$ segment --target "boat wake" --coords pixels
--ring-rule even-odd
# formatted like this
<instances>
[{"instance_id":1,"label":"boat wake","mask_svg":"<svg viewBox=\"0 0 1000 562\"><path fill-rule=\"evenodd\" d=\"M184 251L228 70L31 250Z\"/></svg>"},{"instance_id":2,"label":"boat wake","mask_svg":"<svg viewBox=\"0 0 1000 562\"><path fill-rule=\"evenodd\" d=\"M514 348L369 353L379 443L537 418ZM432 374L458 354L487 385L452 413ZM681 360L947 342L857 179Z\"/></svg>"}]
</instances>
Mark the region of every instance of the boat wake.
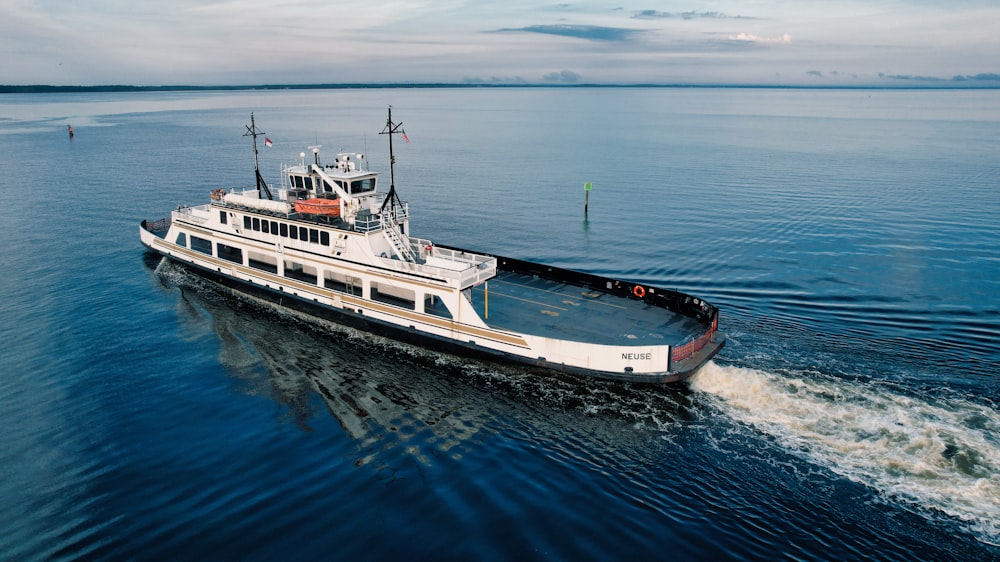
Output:
<instances>
[{"instance_id":1,"label":"boat wake","mask_svg":"<svg viewBox=\"0 0 1000 562\"><path fill-rule=\"evenodd\" d=\"M537 427L548 423L548 436L559 434L563 423L590 423L590 438L625 421L634 428L653 428L668 438L687 423L702 423L699 402L771 437L790 452L877 492L889 501L928 518L956 522L983 543L1000 546L1000 413L993 407L955 397L935 398L909 396L886 383L849 381L814 371L761 370L709 362L684 385L662 387L656 391L603 381L587 381L529 373L522 367L505 367L441 354L330 323L215 285L164 259L154 269L165 286L193 290L180 300L221 337L220 362L244 380L297 413L295 419L311 419L307 388L313 388L358 446L358 464L398 465L386 440L398 439L403 452L415 454L426 465L438 454L461 455L459 444L477 435L501 411L518 410L518 418L530 417ZM231 306L235 302L255 303L274 313L262 317ZM339 343L317 354L316 340L326 341L331 333ZM269 346L267 337L276 330L283 331L283 346ZM300 334L292 327L312 325L323 333ZM623 434L615 430L606 442L621 445ZM216 302L219 295L231 295L235 300L226 305ZM570 416L555 423L550 419L560 411Z\"/></svg>"},{"instance_id":2,"label":"boat wake","mask_svg":"<svg viewBox=\"0 0 1000 562\"><path fill-rule=\"evenodd\" d=\"M864 485L927 516L936 511L957 519L980 541L993 545L1000 545L1000 414L995 408L957 398L933 399L911 397L873 383L850 382L810 372L780 374L710 362L690 380L693 391L709 395L718 407L733 418L777 439L786 448L844 477Z\"/></svg>"}]
</instances>

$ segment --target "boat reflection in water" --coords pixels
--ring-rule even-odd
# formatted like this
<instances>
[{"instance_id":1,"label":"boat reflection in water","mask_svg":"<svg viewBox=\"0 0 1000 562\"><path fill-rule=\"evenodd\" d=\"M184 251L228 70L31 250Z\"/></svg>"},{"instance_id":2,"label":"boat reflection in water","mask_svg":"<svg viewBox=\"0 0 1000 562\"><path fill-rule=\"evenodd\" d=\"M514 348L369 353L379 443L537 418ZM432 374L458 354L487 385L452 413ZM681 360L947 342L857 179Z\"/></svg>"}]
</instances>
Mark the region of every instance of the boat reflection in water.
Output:
<instances>
[{"instance_id":1,"label":"boat reflection in water","mask_svg":"<svg viewBox=\"0 0 1000 562\"><path fill-rule=\"evenodd\" d=\"M180 290L177 313L201 333L210 328L220 340L219 359L237 384L237 392L268 396L287 409L289 420L308 432L316 415L316 395L360 449L358 463L368 463L394 443L425 463L436 454L461 455L454 447L485 432L507 431L496 424L547 431L549 437L579 439L580 430L596 441L619 440L618 431L644 422L657 431L687 424L690 413L687 385L633 385L556 374L520 366L504 366L435 352L295 313L266 301L257 300L190 273L178 264L149 255L147 261L167 290Z\"/></svg>"},{"instance_id":2,"label":"boat reflection in water","mask_svg":"<svg viewBox=\"0 0 1000 562\"><path fill-rule=\"evenodd\" d=\"M178 304L180 315L204 327L208 322L219 339L219 361L235 379L241 392L268 396L287 409L290 416L302 430L311 430L309 419L317 414L311 396L318 395L350 437L362 443L378 440L387 432L394 432L403 441L429 431L440 450L446 450L477 432L483 415L475 406L486 406L471 387L461 385L449 376L459 366L437 363L428 355L413 355L421 350L310 317L300 318L291 313L196 277L169 262L164 262L156 268L165 286L180 289L181 295Z\"/></svg>"}]
</instances>

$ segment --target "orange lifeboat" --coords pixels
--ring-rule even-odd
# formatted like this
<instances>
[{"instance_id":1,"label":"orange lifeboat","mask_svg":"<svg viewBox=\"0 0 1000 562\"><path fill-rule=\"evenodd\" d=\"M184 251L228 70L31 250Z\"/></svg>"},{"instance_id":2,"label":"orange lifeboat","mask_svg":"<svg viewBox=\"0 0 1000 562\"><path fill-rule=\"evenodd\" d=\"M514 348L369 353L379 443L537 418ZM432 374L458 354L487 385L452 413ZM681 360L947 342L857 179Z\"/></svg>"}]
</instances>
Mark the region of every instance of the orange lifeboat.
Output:
<instances>
[{"instance_id":1,"label":"orange lifeboat","mask_svg":"<svg viewBox=\"0 0 1000 562\"><path fill-rule=\"evenodd\" d=\"M327 199L311 198L313 199L299 200L294 202L295 209L297 213L336 217L340 216L340 199Z\"/></svg>"}]
</instances>

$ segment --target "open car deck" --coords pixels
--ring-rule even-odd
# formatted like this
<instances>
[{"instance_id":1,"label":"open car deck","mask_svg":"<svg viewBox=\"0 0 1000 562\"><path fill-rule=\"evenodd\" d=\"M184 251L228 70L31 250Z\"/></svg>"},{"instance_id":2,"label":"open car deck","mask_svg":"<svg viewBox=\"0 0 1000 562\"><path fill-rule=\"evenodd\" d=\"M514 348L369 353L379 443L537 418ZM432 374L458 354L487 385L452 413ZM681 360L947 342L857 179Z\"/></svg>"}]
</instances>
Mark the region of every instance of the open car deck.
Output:
<instances>
[{"instance_id":1,"label":"open car deck","mask_svg":"<svg viewBox=\"0 0 1000 562\"><path fill-rule=\"evenodd\" d=\"M618 345L645 343L657 345L680 345L699 335L705 330L695 319L636 299L622 298L581 286L519 272L505 270L489 281L472 289L472 300L475 308L491 327L529 334L595 344Z\"/></svg>"}]
</instances>

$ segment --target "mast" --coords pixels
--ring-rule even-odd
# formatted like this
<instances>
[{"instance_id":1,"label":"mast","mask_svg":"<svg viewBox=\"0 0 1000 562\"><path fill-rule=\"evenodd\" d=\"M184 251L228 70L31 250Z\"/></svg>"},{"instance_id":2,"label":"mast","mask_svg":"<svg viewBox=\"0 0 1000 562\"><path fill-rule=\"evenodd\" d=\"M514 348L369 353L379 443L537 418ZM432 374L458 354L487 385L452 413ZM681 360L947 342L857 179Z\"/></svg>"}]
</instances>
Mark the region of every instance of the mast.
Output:
<instances>
[{"instance_id":1,"label":"mast","mask_svg":"<svg viewBox=\"0 0 1000 562\"><path fill-rule=\"evenodd\" d=\"M393 123L391 113L391 105L388 108L388 116L385 128L380 134L387 134L389 138L390 168L390 189L388 194L380 209L380 213L384 211L387 205L391 205L394 211L396 205L403 206L396 192L394 184L394 167L395 159L393 151L393 142L392 138L394 134L400 134L407 141L405 130L402 129L402 123Z\"/></svg>"},{"instance_id":2,"label":"mast","mask_svg":"<svg viewBox=\"0 0 1000 562\"><path fill-rule=\"evenodd\" d=\"M273 200L273 197L259 170L258 155L258 151L256 141L257 135L264 135L265 133L256 128L253 113L251 113L251 125L246 126L247 132L242 136L252 136L253 140L253 148L255 164L256 186L258 190L266 194L269 200Z\"/></svg>"}]
</instances>

